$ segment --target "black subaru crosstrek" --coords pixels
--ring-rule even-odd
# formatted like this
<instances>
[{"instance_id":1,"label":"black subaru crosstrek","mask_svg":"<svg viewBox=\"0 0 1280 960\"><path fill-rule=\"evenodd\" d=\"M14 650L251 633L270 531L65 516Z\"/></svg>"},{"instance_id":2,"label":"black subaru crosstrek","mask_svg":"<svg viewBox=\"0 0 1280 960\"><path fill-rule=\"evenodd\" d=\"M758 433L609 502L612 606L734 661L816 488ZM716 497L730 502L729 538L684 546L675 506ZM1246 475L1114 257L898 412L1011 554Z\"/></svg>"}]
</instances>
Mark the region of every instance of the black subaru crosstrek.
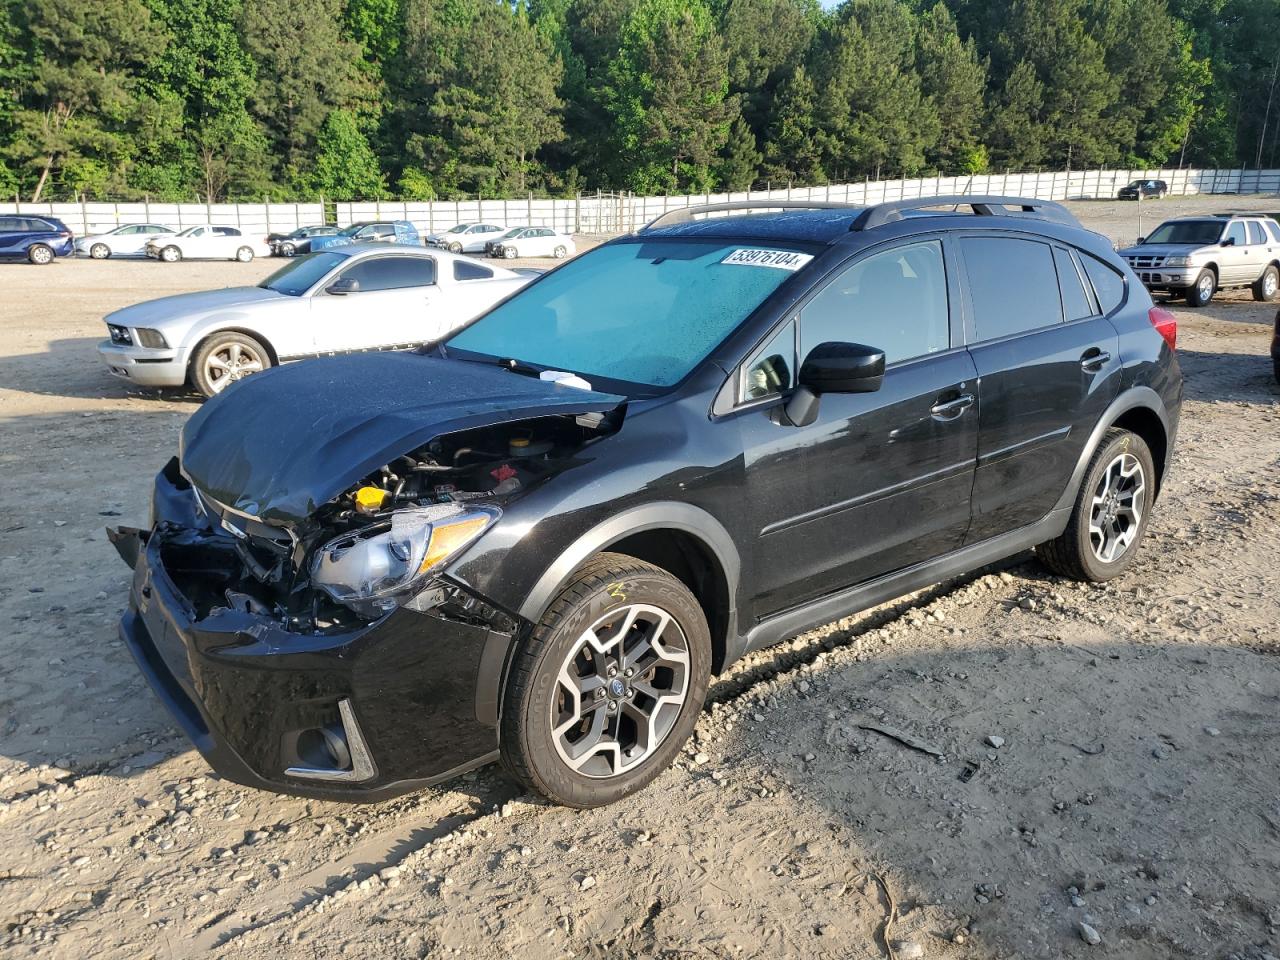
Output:
<instances>
[{"instance_id":1,"label":"black subaru crosstrek","mask_svg":"<svg viewBox=\"0 0 1280 960\"><path fill-rule=\"evenodd\" d=\"M1054 572L1090 581L1108 580L1133 562L1172 454L1182 392L1172 315L1158 308L1104 238L1086 231L1058 204L1012 198L942 197L862 208L773 203L766 213L727 203L673 213L545 274L446 340L412 353L362 354L284 366L250 378L208 402L184 427L179 454L156 477L151 528L111 532L136 574L121 631L147 678L209 763L228 779L273 790L348 801L386 798L498 758L526 785L565 805L606 804L642 787L670 763L692 730L711 678L745 653L1032 546Z\"/></svg>"}]
</instances>

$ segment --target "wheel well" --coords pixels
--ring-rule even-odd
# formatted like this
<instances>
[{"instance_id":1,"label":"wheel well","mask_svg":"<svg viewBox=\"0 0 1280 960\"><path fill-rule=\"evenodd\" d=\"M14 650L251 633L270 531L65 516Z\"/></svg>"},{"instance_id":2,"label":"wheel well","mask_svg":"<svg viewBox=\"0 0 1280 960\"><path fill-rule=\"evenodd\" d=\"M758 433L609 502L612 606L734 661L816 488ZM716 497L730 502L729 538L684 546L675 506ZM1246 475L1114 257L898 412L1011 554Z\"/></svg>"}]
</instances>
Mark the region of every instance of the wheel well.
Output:
<instances>
[{"instance_id":1,"label":"wheel well","mask_svg":"<svg viewBox=\"0 0 1280 960\"><path fill-rule=\"evenodd\" d=\"M712 641L712 671L717 674L723 667L727 653L730 602L728 585L722 566L710 548L698 538L682 531L670 529L654 529L632 534L603 548L609 552L624 554L653 564L673 575L688 587L698 601L707 620Z\"/></svg>"},{"instance_id":2,"label":"wheel well","mask_svg":"<svg viewBox=\"0 0 1280 960\"><path fill-rule=\"evenodd\" d=\"M246 328L232 327L223 327L215 330L201 337L192 348L188 362L188 374L192 370L195 359L203 345L211 338L226 333L239 333L252 338L263 345L267 351L273 366L277 366L279 362L278 356L274 347L270 341L257 332Z\"/></svg>"},{"instance_id":3,"label":"wheel well","mask_svg":"<svg viewBox=\"0 0 1280 960\"><path fill-rule=\"evenodd\" d=\"M1112 426L1127 430L1141 437L1150 449L1155 464L1157 477L1157 492L1164 476L1168 452L1167 438L1163 424L1158 415L1148 407L1135 407L1125 411Z\"/></svg>"},{"instance_id":4,"label":"wheel well","mask_svg":"<svg viewBox=\"0 0 1280 960\"><path fill-rule=\"evenodd\" d=\"M1212 271L1216 279L1219 275L1218 266L1214 263L1209 263L1205 265L1204 269L1208 269Z\"/></svg>"}]
</instances>

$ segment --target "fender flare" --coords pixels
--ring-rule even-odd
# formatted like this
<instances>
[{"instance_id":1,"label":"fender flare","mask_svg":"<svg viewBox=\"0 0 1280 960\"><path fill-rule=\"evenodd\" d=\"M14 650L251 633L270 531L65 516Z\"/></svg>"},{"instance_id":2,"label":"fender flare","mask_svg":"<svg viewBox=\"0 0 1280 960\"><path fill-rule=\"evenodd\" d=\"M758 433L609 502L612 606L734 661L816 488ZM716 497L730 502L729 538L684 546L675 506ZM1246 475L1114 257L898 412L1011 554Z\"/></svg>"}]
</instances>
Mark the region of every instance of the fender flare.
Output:
<instances>
[{"instance_id":1,"label":"fender flare","mask_svg":"<svg viewBox=\"0 0 1280 960\"><path fill-rule=\"evenodd\" d=\"M657 501L632 507L605 519L582 534L545 569L519 607L518 614L528 624L536 623L577 570L590 558L630 535L648 530L665 529L680 531L698 539L716 559L724 576L729 605L726 616L726 659L729 663L740 654L736 610L736 597L740 579L740 557L736 546L724 526L705 510L688 503L677 501ZM495 727L499 724L502 697L512 657L525 632L521 630L514 635L492 632L481 653L476 698L477 720Z\"/></svg>"},{"instance_id":2,"label":"fender flare","mask_svg":"<svg viewBox=\"0 0 1280 960\"><path fill-rule=\"evenodd\" d=\"M628 536L648 530L671 529L689 534L703 543L720 564L726 581L731 615L737 609L735 600L740 578L741 563L736 545L721 523L702 508L681 501L657 501L629 508L602 521L581 535L555 559L539 578L517 611L527 621L536 622L577 569L591 557Z\"/></svg>"},{"instance_id":3,"label":"fender flare","mask_svg":"<svg viewBox=\"0 0 1280 960\"><path fill-rule=\"evenodd\" d=\"M1104 435L1122 415L1134 409L1142 408L1152 411L1159 419L1165 434L1167 450L1160 486L1169 470L1176 433L1176 423L1171 423L1169 412L1163 400L1155 390L1146 386L1135 386L1125 390L1113 401L1095 425L1083 448L1066 487L1053 511L1065 510L1067 516L1072 509L1086 470Z\"/></svg>"}]
</instances>

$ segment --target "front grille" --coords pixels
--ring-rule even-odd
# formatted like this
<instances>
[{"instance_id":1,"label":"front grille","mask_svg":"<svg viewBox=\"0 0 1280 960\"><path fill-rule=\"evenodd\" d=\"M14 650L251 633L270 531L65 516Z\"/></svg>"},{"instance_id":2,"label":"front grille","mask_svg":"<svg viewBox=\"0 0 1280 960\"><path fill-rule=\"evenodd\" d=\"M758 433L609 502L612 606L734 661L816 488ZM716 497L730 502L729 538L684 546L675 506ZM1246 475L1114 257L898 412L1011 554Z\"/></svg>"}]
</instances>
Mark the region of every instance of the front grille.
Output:
<instances>
[{"instance_id":1,"label":"front grille","mask_svg":"<svg viewBox=\"0 0 1280 960\"><path fill-rule=\"evenodd\" d=\"M1149 269L1163 265L1165 257L1160 255L1139 255L1126 258L1134 269Z\"/></svg>"},{"instance_id":2,"label":"front grille","mask_svg":"<svg viewBox=\"0 0 1280 960\"><path fill-rule=\"evenodd\" d=\"M107 324L112 343L126 346L133 345L133 340L129 329L125 327L113 324Z\"/></svg>"},{"instance_id":3,"label":"front grille","mask_svg":"<svg viewBox=\"0 0 1280 960\"><path fill-rule=\"evenodd\" d=\"M1144 283L1151 284L1156 284L1164 282L1162 274L1156 273L1147 273L1145 272L1140 274L1140 278Z\"/></svg>"}]
</instances>

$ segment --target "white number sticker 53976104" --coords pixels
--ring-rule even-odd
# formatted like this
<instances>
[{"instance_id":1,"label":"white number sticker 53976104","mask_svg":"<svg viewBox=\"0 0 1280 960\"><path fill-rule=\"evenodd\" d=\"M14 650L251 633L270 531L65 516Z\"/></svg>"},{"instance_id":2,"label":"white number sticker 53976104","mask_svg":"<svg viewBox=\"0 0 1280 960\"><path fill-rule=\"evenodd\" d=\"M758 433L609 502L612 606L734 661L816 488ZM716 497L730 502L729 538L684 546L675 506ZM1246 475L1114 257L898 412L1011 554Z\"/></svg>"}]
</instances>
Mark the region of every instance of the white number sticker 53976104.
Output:
<instances>
[{"instance_id":1,"label":"white number sticker 53976104","mask_svg":"<svg viewBox=\"0 0 1280 960\"><path fill-rule=\"evenodd\" d=\"M769 267L796 272L813 259L811 255L791 251L750 248L740 248L732 251L720 262L724 264Z\"/></svg>"}]
</instances>

